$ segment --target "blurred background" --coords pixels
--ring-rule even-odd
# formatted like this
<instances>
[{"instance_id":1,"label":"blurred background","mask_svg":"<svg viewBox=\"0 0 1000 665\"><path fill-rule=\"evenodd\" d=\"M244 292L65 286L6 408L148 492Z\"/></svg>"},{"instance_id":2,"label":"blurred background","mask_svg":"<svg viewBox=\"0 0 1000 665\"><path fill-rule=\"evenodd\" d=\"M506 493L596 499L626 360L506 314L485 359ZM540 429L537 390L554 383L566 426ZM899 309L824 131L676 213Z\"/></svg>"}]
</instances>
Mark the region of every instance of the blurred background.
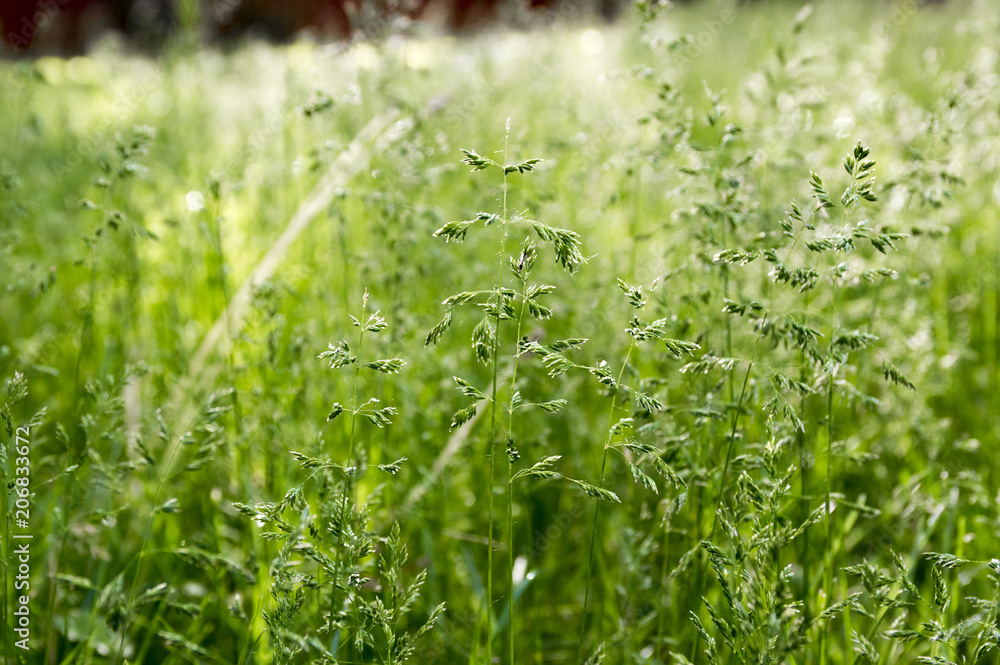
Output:
<instances>
[{"instance_id":1,"label":"blurred background","mask_svg":"<svg viewBox=\"0 0 1000 665\"><path fill-rule=\"evenodd\" d=\"M5 0L0 6L0 21L3 27L5 54L79 54L110 31L126 36L130 46L146 51L159 49L170 36L182 35L208 42L222 42L249 35L285 42L304 35L324 40L380 36L388 31L404 31L418 26L426 31L460 33L481 29L500 21L507 24L542 19L547 13L594 15L610 20L620 13L623 0L521 0L515 3L502 3L497 0L288 0L280 3L267 0Z\"/></svg>"},{"instance_id":2,"label":"blurred background","mask_svg":"<svg viewBox=\"0 0 1000 665\"><path fill-rule=\"evenodd\" d=\"M692 611L722 640L704 605L726 608L725 594L699 553L718 499L747 478L772 492L759 452L770 436L769 396L783 394L764 374L690 373L663 347L632 352L625 329L634 313L615 281L657 286L642 316L667 322L669 337L701 343L703 354L755 360L760 316L738 314L770 301L783 320L878 343L855 351L833 383L793 345L769 343L766 362L816 389L790 398L801 412L806 436L785 438L782 467L796 469L784 513L761 512L764 527L803 524L832 486L845 506L783 555L791 581L748 563L738 572L814 612L842 601L864 603L830 625L762 612L753 634L789 635L797 656L721 661L855 664L858 643L873 663L980 663L973 631L1000 636L1000 585L987 566L1000 544L1000 2L696 0L664 6L651 0L108 0L0 0L0 453L12 439L1 422L32 425L34 649L22 662L55 665L320 662L315 640L294 661L284 657L281 630L325 639L334 583L287 582L284 544L237 507L305 495L319 524L329 522L328 487L291 452L343 462L353 446L349 418L330 420L331 406L375 397L400 409L392 428L362 422L369 467L407 459L387 483L371 527L381 538L398 523L411 555L400 579L428 578L403 630L415 630L442 601L449 608L410 663L484 663L488 635L504 664L576 664L606 641L609 665L705 663ZM624 504L602 509L598 541L591 497L563 481L534 482L489 494L486 417L465 433L448 430L454 414L469 405L452 376L486 387L492 378L468 342L480 315L468 307L438 347L424 347L449 294L488 287L496 277L496 228L476 228L461 247L432 237L444 223L500 208L507 188L497 173L470 173L459 149L502 155L513 161L542 158L534 172L510 180L511 209L580 234L589 264L571 277L541 247L537 275L555 287L545 339L590 338L573 362L624 366L670 409L659 415L636 411L643 432L691 489L643 485L625 456L610 462L606 485ZM855 177L845 159L863 141L877 161L878 202L852 213L849 224L893 234L898 252L863 243L847 257L799 246L794 262L832 276L814 291L773 290L767 261L731 266L716 260L723 249L778 246L790 200L809 206L811 171L839 196ZM530 412L516 424L521 465L560 454L560 474L599 482L611 395L586 372L552 377L534 360L520 374L527 399L568 399L560 413ZM316 356L346 338L367 294L368 311L383 311L391 327L364 345L366 356L407 360L399 375L353 377ZM514 518L489 569L489 495ZM883 609L884 579L899 574L926 599ZM308 600L277 627L274 610L301 589ZM950 552L971 562L943 573L925 555ZM725 483L721 451L726 437L740 446ZM829 595L826 562L834 554L846 567ZM817 229L833 238L845 223L839 213ZM346 573L375 578L374 556ZM377 662L369 645L340 662ZM896 367L918 390L885 381ZM352 598L375 603L376 589L366 585ZM736 433L727 415L747 411ZM735 400L742 379L752 405ZM597 542L592 577L587 552Z\"/></svg>"}]
</instances>

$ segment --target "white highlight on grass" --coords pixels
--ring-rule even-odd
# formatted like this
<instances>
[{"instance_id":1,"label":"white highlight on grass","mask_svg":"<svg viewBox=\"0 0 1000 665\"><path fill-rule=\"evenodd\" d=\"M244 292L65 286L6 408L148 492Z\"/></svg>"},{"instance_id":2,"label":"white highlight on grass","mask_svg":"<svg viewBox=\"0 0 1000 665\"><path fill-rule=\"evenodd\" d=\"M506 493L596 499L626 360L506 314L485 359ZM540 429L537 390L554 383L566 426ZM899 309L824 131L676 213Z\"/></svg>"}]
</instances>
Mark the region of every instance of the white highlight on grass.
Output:
<instances>
[{"instance_id":1,"label":"white highlight on grass","mask_svg":"<svg viewBox=\"0 0 1000 665\"><path fill-rule=\"evenodd\" d=\"M475 69L477 64L475 58L467 54L461 54L455 58L454 63L455 68L459 71L467 74L472 73Z\"/></svg>"},{"instance_id":2,"label":"white highlight on grass","mask_svg":"<svg viewBox=\"0 0 1000 665\"><path fill-rule=\"evenodd\" d=\"M432 44L428 42L416 40L411 40L406 43L403 51L404 61L409 68L418 70L427 69L433 66L437 60Z\"/></svg>"},{"instance_id":3,"label":"white highlight on grass","mask_svg":"<svg viewBox=\"0 0 1000 665\"><path fill-rule=\"evenodd\" d=\"M199 191L190 191L185 195L185 200L188 210L192 212L199 212L204 209L204 197Z\"/></svg>"},{"instance_id":4,"label":"white highlight on grass","mask_svg":"<svg viewBox=\"0 0 1000 665\"><path fill-rule=\"evenodd\" d=\"M524 579L527 568L527 559L523 556L518 556L515 560L513 566L512 575L514 584L517 585L521 583Z\"/></svg>"},{"instance_id":5,"label":"white highlight on grass","mask_svg":"<svg viewBox=\"0 0 1000 665\"><path fill-rule=\"evenodd\" d=\"M65 73L68 79L74 83L85 85L93 83L97 80L97 69L94 62L91 58L79 56L73 58L66 62L65 67Z\"/></svg>"},{"instance_id":6,"label":"white highlight on grass","mask_svg":"<svg viewBox=\"0 0 1000 665\"><path fill-rule=\"evenodd\" d=\"M855 126L856 122L854 115L849 111L845 109L841 113L833 122L833 128L838 138L843 138L849 136Z\"/></svg>"},{"instance_id":7,"label":"white highlight on grass","mask_svg":"<svg viewBox=\"0 0 1000 665\"><path fill-rule=\"evenodd\" d=\"M605 42L604 36L598 30L592 29L588 29L580 36L580 45L582 50L589 55L598 55L603 49Z\"/></svg>"},{"instance_id":8,"label":"white highlight on grass","mask_svg":"<svg viewBox=\"0 0 1000 665\"><path fill-rule=\"evenodd\" d=\"M377 50L369 44L365 43L360 43L354 47L350 53L353 55L354 61L358 67L365 70L370 70L379 64L380 56Z\"/></svg>"},{"instance_id":9,"label":"white highlight on grass","mask_svg":"<svg viewBox=\"0 0 1000 665\"><path fill-rule=\"evenodd\" d=\"M172 107L172 102L169 96L161 91L154 91L147 99L147 108L154 116L161 117L167 115Z\"/></svg>"}]
</instances>

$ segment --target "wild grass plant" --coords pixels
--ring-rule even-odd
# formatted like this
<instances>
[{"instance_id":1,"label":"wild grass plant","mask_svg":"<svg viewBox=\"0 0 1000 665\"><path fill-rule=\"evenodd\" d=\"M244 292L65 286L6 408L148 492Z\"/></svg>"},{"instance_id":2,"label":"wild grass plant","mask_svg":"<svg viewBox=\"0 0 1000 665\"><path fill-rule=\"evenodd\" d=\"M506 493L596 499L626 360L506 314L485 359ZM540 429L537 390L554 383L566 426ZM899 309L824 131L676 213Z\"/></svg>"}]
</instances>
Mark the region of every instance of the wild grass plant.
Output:
<instances>
[{"instance_id":1,"label":"wild grass plant","mask_svg":"<svg viewBox=\"0 0 1000 665\"><path fill-rule=\"evenodd\" d=\"M630 341L615 379L605 360L588 369L608 391L610 399L608 411L607 433L603 446L598 487L603 489L607 475L609 453L616 452L622 456L635 482L647 490L658 492L657 483L643 467L662 477L675 489L686 490L686 483L662 457L667 453L649 441L657 434L657 422L644 422L665 409L665 405L648 391L658 382L643 381L629 362L632 355L643 342L661 341L666 351L677 358L692 354L700 348L697 344L667 337L668 320L661 319L648 323L641 321L638 315L645 308L649 296L641 288L629 284L619 278L617 285L634 311L626 331ZM588 604L591 589L595 546L599 538L599 503L595 506L588 550L587 569L581 625L580 647L582 656L587 632ZM604 612L599 612L597 633L599 646L603 644L601 624ZM632 414L615 420L616 412L624 408ZM631 375L629 384L623 382L627 369ZM686 492L677 497L682 504L686 499ZM662 614L659 629L662 637Z\"/></svg>"},{"instance_id":2,"label":"wild grass plant","mask_svg":"<svg viewBox=\"0 0 1000 665\"><path fill-rule=\"evenodd\" d=\"M326 422L349 419L343 463L293 450L289 454L307 474L302 484L288 490L281 501L235 505L243 515L272 530L263 533L264 540L282 544L270 566L271 594L276 606L270 610L261 610L278 661L291 662L301 653L330 662L372 658L381 663L404 663L413 653L416 641L433 627L445 604L438 605L415 631L406 632L402 626L419 595L426 573L422 570L411 583L405 581L402 571L408 557L398 524L392 525L385 536L378 536L373 522L383 503L383 485L367 481L368 454L359 423L380 428L389 427L398 413L395 405L384 405L378 397L364 398L358 394L362 370L394 376L406 363L400 358L367 357L366 339L385 331L389 324L380 311L368 311L369 293L365 290L360 311L349 319L357 331L357 345L342 339L317 356L333 369L352 368L351 398L347 405L334 401ZM406 457L376 467L389 478L400 473ZM251 657L249 642L241 655L241 660ZM321 453L324 440L318 440Z\"/></svg>"},{"instance_id":3,"label":"wild grass plant","mask_svg":"<svg viewBox=\"0 0 1000 665\"><path fill-rule=\"evenodd\" d=\"M580 237L575 231L549 226L508 209L508 176L533 172L540 159L508 162L509 117L506 125L502 163L471 150L463 150L465 163L474 171L499 170L503 176L500 213L479 212L472 220L448 222L433 233L447 241L462 242L472 227L497 225L500 234L496 280L491 288L458 293L442 301L448 308L444 318L427 334L425 345L436 344L453 322L455 307L471 303L483 311L483 317L472 331L472 344L477 360L492 367L492 381L488 394L465 379L453 377L458 389L474 403L456 412L451 421L451 430L459 427L475 416L480 402L489 401L490 423L488 446L488 502L486 617L486 660L492 662L494 588L493 561L495 519L494 494L498 440L503 438L507 460L507 601L506 614L508 658L514 658L515 551L513 519L515 481L522 478L550 479L562 476L552 467L562 455L546 455L531 465L515 470L515 464L522 460L515 428L515 413L522 409L536 409L553 414L567 406L566 399L547 399L537 402L525 402L518 387L518 374L522 355L535 355L541 359L551 377L556 377L577 366L563 354L580 348L587 340L583 338L566 338L544 346L524 335L527 316L539 321L551 318L552 310L542 298L554 292L555 286L530 282L537 258L535 237L552 247L556 263L569 272L574 273L586 260L580 249ZM510 353L511 367L503 371L510 376L504 408L507 422L505 427L498 412L501 398L499 392L502 321L509 321L515 331ZM613 493L588 482L567 478L587 494L599 500L619 500ZM513 242L518 236L522 237L517 255L505 256L509 241ZM584 368L603 377L608 373L602 368ZM537 337L545 332L536 327L534 333ZM508 269L512 279L504 279Z\"/></svg>"}]
</instances>

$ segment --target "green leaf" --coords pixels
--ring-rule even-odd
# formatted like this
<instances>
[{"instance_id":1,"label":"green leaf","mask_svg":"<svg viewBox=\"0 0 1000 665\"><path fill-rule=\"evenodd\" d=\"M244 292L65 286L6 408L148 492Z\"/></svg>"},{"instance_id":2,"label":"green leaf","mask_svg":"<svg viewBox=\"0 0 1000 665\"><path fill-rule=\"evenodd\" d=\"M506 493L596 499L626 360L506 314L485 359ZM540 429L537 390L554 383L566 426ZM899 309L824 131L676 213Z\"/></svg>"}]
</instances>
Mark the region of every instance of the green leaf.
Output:
<instances>
[{"instance_id":1,"label":"green leaf","mask_svg":"<svg viewBox=\"0 0 1000 665\"><path fill-rule=\"evenodd\" d=\"M506 452L508 456L510 463L512 464L520 459L520 454L515 444L514 437L508 436L506 443Z\"/></svg>"},{"instance_id":2,"label":"green leaf","mask_svg":"<svg viewBox=\"0 0 1000 665\"><path fill-rule=\"evenodd\" d=\"M903 386L914 392L916 386L893 365L884 360L882 368L885 378L894 384Z\"/></svg>"},{"instance_id":3,"label":"green leaf","mask_svg":"<svg viewBox=\"0 0 1000 665\"><path fill-rule=\"evenodd\" d=\"M809 185L813 192L813 196L817 203L817 208L833 208L835 205L827 192L819 175L814 172L810 172L810 176Z\"/></svg>"},{"instance_id":4,"label":"green leaf","mask_svg":"<svg viewBox=\"0 0 1000 665\"><path fill-rule=\"evenodd\" d=\"M468 230L474 223L474 221L450 221L438 229L433 233L433 237L437 237L444 238L446 242L454 242L459 243L463 242L467 234Z\"/></svg>"},{"instance_id":5,"label":"green leaf","mask_svg":"<svg viewBox=\"0 0 1000 665\"><path fill-rule=\"evenodd\" d=\"M586 260L580 251L580 236L573 231L551 227L537 222L532 222L533 228L540 239L551 244L555 252L556 261L571 273L575 272Z\"/></svg>"},{"instance_id":6,"label":"green leaf","mask_svg":"<svg viewBox=\"0 0 1000 665\"><path fill-rule=\"evenodd\" d=\"M560 475L551 468L553 463L561 458L561 456L548 456L527 469L523 469L515 473L511 478L511 482L517 478L526 477L531 477L539 479L544 479L556 477Z\"/></svg>"},{"instance_id":7,"label":"green leaf","mask_svg":"<svg viewBox=\"0 0 1000 665\"><path fill-rule=\"evenodd\" d=\"M718 368L727 371L732 370L739 361L739 359L718 357L710 355L706 355L694 362L687 364L680 368L680 373L707 373L713 369Z\"/></svg>"},{"instance_id":8,"label":"green leaf","mask_svg":"<svg viewBox=\"0 0 1000 665\"><path fill-rule=\"evenodd\" d=\"M672 467L665 462L659 455L653 457L654 465L658 473L662 476L676 488L682 488L686 487L685 481L676 473Z\"/></svg>"},{"instance_id":9,"label":"green leaf","mask_svg":"<svg viewBox=\"0 0 1000 665\"><path fill-rule=\"evenodd\" d=\"M567 400L563 399L554 400L535 404L533 405L547 412L551 413L558 412L568 404Z\"/></svg>"},{"instance_id":10,"label":"green leaf","mask_svg":"<svg viewBox=\"0 0 1000 665\"><path fill-rule=\"evenodd\" d=\"M475 416L477 408L477 404L472 404L470 406L460 410L455 413L452 418L449 429L452 430L456 429L470 420Z\"/></svg>"},{"instance_id":11,"label":"green leaf","mask_svg":"<svg viewBox=\"0 0 1000 665\"><path fill-rule=\"evenodd\" d=\"M461 151L465 157L460 161L471 166L473 172L483 170L491 166L499 166L496 162L481 155L479 155L475 150L461 149Z\"/></svg>"},{"instance_id":12,"label":"green leaf","mask_svg":"<svg viewBox=\"0 0 1000 665\"><path fill-rule=\"evenodd\" d=\"M646 304L647 300L643 295L642 289L628 284L619 278L617 282L619 288L626 297L631 306L635 309L640 309Z\"/></svg>"},{"instance_id":13,"label":"green leaf","mask_svg":"<svg viewBox=\"0 0 1000 665\"><path fill-rule=\"evenodd\" d=\"M529 299L525 301L525 303L528 309L529 315L536 319L543 320L550 318L552 314L552 310L549 308L538 303L535 300Z\"/></svg>"},{"instance_id":14,"label":"green leaf","mask_svg":"<svg viewBox=\"0 0 1000 665\"><path fill-rule=\"evenodd\" d=\"M908 642L928 639L921 633L913 630L893 629L883 631L882 635L887 638L897 640L901 642Z\"/></svg>"},{"instance_id":15,"label":"green leaf","mask_svg":"<svg viewBox=\"0 0 1000 665\"><path fill-rule=\"evenodd\" d=\"M542 161L541 159L530 159L518 164L512 164L504 166L504 174L506 175L515 172L522 173L529 172L534 170L534 166Z\"/></svg>"},{"instance_id":16,"label":"green leaf","mask_svg":"<svg viewBox=\"0 0 1000 665\"><path fill-rule=\"evenodd\" d=\"M846 347L852 350L859 350L868 348L878 341L878 337L871 334L859 331L847 331L839 334L834 340L837 345Z\"/></svg>"},{"instance_id":17,"label":"green leaf","mask_svg":"<svg viewBox=\"0 0 1000 665\"><path fill-rule=\"evenodd\" d=\"M376 398L372 398L356 412L366 418L373 424L380 428L391 424L391 417L397 415L397 410L394 406L379 407L375 406L381 401Z\"/></svg>"},{"instance_id":18,"label":"green leaf","mask_svg":"<svg viewBox=\"0 0 1000 665\"><path fill-rule=\"evenodd\" d=\"M401 466L403 462L407 461L407 457L402 457L395 461L387 464L381 464L377 467L382 471L391 475L396 475L401 470Z\"/></svg>"},{"instance_id":19,"label":"green leaf","mask_svg":"<svg viewBox=\"0 0 1000 665\"><path fill-rule=\"evenodd\" d=\"M55 578L67 586L71 588L86 590L92 590L96 588L91 580L78 576L67 574L57 574Z\"/></svg>"},{"instance_id":20,"label":"green leaf","mask_svg":"<svg viewBox=\"0 0 1000 665\"><path fill-rule=\"evenodd\" d=\"M571 339L558 340L550 345L549 346L550 349L555 352L561 352L567 350L575 350L580 348L589 340L585 338L569 338Z\"/></svg>"},{"instance_id":21,"label":"green leaf","mask_svg":"<svg viewBox=\"0 0 1000 665\"><path fill-rule=\"evenodd\" d=\"M397 374L401 368L405 364L404 360L397 358L392 358L390 359L382 359L373 361L366 364L365 367L375 370L382 373L391 374Z\"/></svg>"},{"instance_id":22,"label":"green leaf","mask_svg":"<svg viewBox=\"0 0 1000 665\"><path fill-rule=\"evenodd\" d=\"M450 326L452 322L452 311L449 309L443 318L427 335L425 339L425 346L436 344L440 339L443 334Z\"/></svg>"},{"instance_id":23,"label":"green leaf","mask_svg":"<svg viewBox=\"0 0 1000 665\"><path fill-rule=\"evenodd\" d=\"M633 464L630 464L630 469L635 482L658 494L658 489L654 480L640 469L639 467Z\"/></svg>"},{"instance_id":24,"label":"green leaf","mask_svg":"<svg viewBox=\"0 0 1000 665\"><path fill-rule=\"evenodd\" d=\"M326 468L343 469L342 465L334 463L324 459L313 457L297 451L292 451L288 454L302 466L300 467L306 470L320 468Z\"/></svg>"},{"instance_id":25,"label":"green leaf","mask_svg":"<svg viewBox=\"0 0 1000 665\"><path fill-rule=\"evenodd\" d=\"M381 315L379 311L374 312L376 313L371 314L364 324L364 330L367 332L377 333L385 330L388 326L386 319Z\"/></svg>"},{"instance_id":26,"label":"green leaf","mask_svg":"<svg viewBox=\"0 0 1000 665\"><path fill-rule=\"evenodd\" d=\"M328 360L330 369L335 369L340 368L355 362L356 358L350 354L349 346L346 342L342 341L335 344L328 344L328 350L321 353L317 358Z\"/></svg>"},{"instance_id":27,"label":"green leaf","mask_svg":"<svg viewBox=\"0 0 1000 665\"><path fill-rule=\"evenodd\" d=\"M598 500L607 501L611 501L617 503L622 503L617 495L611 491L580 480L571 480L576 486L589 496Z\"/></svg>"},{"instance_id":28,"label":"green leaf","mask_svg":"<svg viewBox=\"0 0 1000 665\"><path fill-rule=\"evenodd\" d=\"M472 340L477 359L484 364L488 364L492 360L494 347L496 343L496 333L494 325L489 318L484 317L473 331Z\"/></svg>"},{"instance_id":29,"label":"green leaf","mask_svg":"<svg viewBox=\"0 0 1000 665\"><path fill-rule=\"evenodd\" d=\"M946 569L955 568L967 564L972 563L970 560L962 558L950 553L945 553L928 552L922 555L936 566Z\"/></svg>"},{"instance_id":30,"label":"green leaf","mask_svg":"<svg viewBox=\"0 0 1000 665\"><path fill-rule=\"evenodd\" d=\"M463 395L478 400L486 399L487 396L469 382L457 376L453 376L453 379L457 385L457 388L461 391Z\"/></svg>"},{"instance_id":31,"label":"green leaf","mask_svg":"<svg viewBox=\"0 0 1000 665\"><path fill-rule=\"evenodd\" d=\"M441 303L451 308L456 305L459 305L467 303L475 299L479 294L475 292L464 292L450 296Z\"/></svg>"},{"instance_id":32,"label":"green leaf","mask_svg":"<svg viewBox=\"0 0 1000 665\"><path fill-rule=\"evenodd\" d=\"M636 404L639 408L639 409L650 413L655 412L662 411L664 407L663 403L650 395L643 392L635 392L635 398Z\"/></svg>"},{"instance_id":33,"label":"green leaf","mask_svg":"<svg viewBox=\"0 0 1000 665\"><path fill-rule=\"evenodd\" d=\"M171 514L178 513L180 512L180 505L177 498L171 498L156 507L155 512L159 512Z\"/></svg>"}]
</instances>

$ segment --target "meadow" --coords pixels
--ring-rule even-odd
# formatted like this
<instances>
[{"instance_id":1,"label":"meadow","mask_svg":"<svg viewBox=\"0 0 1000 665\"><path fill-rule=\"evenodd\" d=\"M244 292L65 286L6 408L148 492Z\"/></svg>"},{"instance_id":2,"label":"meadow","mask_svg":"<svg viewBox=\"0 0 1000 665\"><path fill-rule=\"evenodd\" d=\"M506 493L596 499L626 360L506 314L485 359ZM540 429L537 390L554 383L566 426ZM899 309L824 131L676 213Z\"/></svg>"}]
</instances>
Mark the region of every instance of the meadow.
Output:
<instances>
[{"instance_id":1,"label":"meadow","mask_svg":"<svg viewBox=\"0 0 1000 665\"><path fill-rule=\"evenodd\" d=\"M1000 10L989 3L715 3L664 7L642 1L616 24L589 24L557 11L541 24L464 38L379 32L358 43L196 47L181 39L153 59L108 40L86 57L0 61L0 358L4 662L80 665L137 663L536 663L886 664L969 665L1000 662L1000 388L997 370L1000 268Z\"/></svg>"}]
</instances>

